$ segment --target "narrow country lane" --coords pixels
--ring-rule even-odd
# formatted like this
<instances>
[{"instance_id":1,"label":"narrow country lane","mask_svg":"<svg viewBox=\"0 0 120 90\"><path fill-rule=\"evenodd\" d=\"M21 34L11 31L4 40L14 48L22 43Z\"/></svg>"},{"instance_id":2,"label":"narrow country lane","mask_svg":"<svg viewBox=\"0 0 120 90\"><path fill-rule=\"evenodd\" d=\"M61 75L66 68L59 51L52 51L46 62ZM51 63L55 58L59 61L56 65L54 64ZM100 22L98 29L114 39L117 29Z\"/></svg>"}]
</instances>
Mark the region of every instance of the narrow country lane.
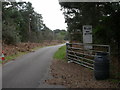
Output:
<instances>
[{"instance_id":1,"label":"narrow country lane","mask_svg":"<svg viewBox=\"0 0 120 90\"><path fill-rule=\"evenodd\" d=\"M23 56L18 58L17 60L13 61L10 62L5 64L4 66L3 64L2 76L3 82L2 84L3 88L47 88L52 87L48 85L45 85L43 82L43 81L50 77L49 72L50 67L52 59L53 59L53 56L56 50L63 45L65 44L62 44L60 45L53 46L41 48L38 50L34 52L32 52ZM53 87L51 88L58 87L63 87L61 86L52 86Z\"/></svg>"}]
</instances>

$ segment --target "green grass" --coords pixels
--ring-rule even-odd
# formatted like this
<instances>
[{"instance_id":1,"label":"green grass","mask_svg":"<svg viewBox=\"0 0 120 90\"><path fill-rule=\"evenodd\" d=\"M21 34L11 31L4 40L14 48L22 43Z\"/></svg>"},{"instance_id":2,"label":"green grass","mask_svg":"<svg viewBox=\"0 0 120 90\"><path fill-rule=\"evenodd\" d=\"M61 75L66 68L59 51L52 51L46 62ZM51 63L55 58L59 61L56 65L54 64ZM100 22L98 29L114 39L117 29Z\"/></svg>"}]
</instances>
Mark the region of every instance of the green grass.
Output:
<instances>
[{"instance_id":1,"label":"green grass","mask_svg":"<svg viewBox=\"0 0 120 90\"><path fill-rule=\"evenodd\" d=\"M107 80L113 83L120 83L120 80L114 79L109 79Z\"/></svg>"},{"instance_id":2,"label":"green grass","mask_svg":"<svg viewBox=\"0 0 120 90\"><path fill-rule=\"evenodd\" d=\"M2 62L5 63L9 61L13 60L20 56L27 54L27 52L18 52L17 54L9 55L11 56L6 56L4 61ZM2 63L1 61L0 63Z\"/></svg>"},{"instance_id":3,"label":"green grass","mask_svg":"<svg viewBox=\"0 0 120 90\"><path fill-rule=\"evenodd\" d=\"M34 50L33 51L40 49L39 48L45 47L43 46L40 46L36 47L30 50Z\"/></svg>"},{"instance_id":4,"label":"green grass","mask_svg":"<svg viewBox=\"0 0 120 90\"><path fill-rule=\"evenodd\" d=\"M16 59L18 57L26 54L30 52L18 52L17 54L13 54L13 55L5 56L5 60L4 61L0 61L0 65L1 63L5 63L9 61ZM62 55L62 57L57 59L64 59L65 58L65 51L64 51L66 47L64 45L62 49L64 52L61 52L61 54L60 55ZM38 50L39 48L42 48L47 46L39 46L39 47L36 47L30 50L32 50L35 51ZM58 55L55 55L55 58L59 57ZM53 46L53 45L50 45L50 46ZM64 49L64 50L63 49ZM64 58L63 58L64 57Z\"/></svg>"},{"instance_id":5,"label":"green grass","mask_svg":"<svg viewBox=\"0 0 120 90\"><path fill-rule=\"evenodd\" d=\"M3 61L0 61L0 65L2 62Z\"/></svg>"},{"instance_id":6,"label":"green grass","mask_svg":"<svg viewBox=\"0 0 120 90\"><path fill-rule=\"evenodd\" d=\"M55 59L64 60L65 60L66 52L66 46L63 46L59 48L55 53L53 58Z\"/></svg>"},{"instance_id":7,"label":"green grass","mask_svg":"<svg viewBox=\"0 0 120 90\"><path fill-rule=\"evenodd\" d=\"M15 54L5 57L6 60L10 60L14 59L19 56L21 56L27 53L28 52L20 52L16 54Z\"/></svg>"},{"instance_id":8,"label":"green grass","mask_svg":"<svg viewBox=\"0 0 120 90\"><path fill-rule=\"evenodd\" d=\"M5 60L0 62L1 65L2 62L5 63L12 60L16 59L18 57L26 54L30 52L19 52L16 54L10 55L5 57ZM30 49L34 51L40 49L38 48L42 48L42 46L38 46L40 47L34 47L36 48Z\"/></svg>"}]
</instances>

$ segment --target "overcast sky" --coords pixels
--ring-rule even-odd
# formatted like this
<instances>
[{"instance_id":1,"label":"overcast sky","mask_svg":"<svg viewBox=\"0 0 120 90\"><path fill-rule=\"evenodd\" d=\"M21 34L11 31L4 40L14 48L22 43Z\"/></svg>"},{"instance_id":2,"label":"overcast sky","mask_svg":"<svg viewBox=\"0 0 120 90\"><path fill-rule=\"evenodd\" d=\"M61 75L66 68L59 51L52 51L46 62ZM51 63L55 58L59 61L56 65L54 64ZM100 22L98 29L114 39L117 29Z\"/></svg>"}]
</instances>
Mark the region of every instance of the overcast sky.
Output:
<instances>
[{"instance_id":1,"label":"overcast sky","mask_svg":"<svg viewBox=\"0 0 120 90\"><path fill-rule=\"evenodd\" d=\"M63 15L61 10L60 12L60 8L61 8L59 4L58 0L25 0L23 1L28 1L32 3L33 6L35 11L41 14L42 14L44 23L45 23L47 27L48 27L52 30L59 29L66 29L67 26L65 22L64 15Z\"/></svg>"}]
</instances>

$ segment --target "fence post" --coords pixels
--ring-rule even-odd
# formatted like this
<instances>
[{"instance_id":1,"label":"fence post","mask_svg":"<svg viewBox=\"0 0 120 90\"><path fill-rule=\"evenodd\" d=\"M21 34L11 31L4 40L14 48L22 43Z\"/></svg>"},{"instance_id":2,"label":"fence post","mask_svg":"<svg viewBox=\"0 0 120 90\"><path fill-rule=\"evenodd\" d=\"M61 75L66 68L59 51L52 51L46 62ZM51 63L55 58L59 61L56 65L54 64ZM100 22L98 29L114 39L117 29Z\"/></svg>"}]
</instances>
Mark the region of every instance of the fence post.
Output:
<instances>
[{"instance_id":1,"label":"fence post","mask_svg":"<svg viewBox=\"0 0 120 90\"><path fill-rule=\"evenodd\" d=\"M68 50L67 52L68 48L68 43L66 43L66 58L68 62Z\"/></svg>"}]
</instances>

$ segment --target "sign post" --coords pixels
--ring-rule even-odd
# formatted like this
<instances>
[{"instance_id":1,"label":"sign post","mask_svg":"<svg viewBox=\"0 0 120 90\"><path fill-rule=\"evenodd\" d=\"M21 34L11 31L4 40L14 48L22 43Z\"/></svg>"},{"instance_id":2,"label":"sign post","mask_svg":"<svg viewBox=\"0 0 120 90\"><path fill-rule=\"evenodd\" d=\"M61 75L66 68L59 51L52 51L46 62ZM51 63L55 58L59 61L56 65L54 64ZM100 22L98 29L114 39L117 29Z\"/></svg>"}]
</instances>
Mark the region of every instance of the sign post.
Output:
<instances>
[{"instance_id":1,"label":"sign post","mask_svg":"<svg viewBox=\"0 0 120 90\"><path fill-rule=\"evenodd\" d=\"M83 43L86 44L92 44L92 25L83 25ZM92 46L90 45L85 45L84 48L87 49L92 49Z\"/></svg>"}]
</instances>

